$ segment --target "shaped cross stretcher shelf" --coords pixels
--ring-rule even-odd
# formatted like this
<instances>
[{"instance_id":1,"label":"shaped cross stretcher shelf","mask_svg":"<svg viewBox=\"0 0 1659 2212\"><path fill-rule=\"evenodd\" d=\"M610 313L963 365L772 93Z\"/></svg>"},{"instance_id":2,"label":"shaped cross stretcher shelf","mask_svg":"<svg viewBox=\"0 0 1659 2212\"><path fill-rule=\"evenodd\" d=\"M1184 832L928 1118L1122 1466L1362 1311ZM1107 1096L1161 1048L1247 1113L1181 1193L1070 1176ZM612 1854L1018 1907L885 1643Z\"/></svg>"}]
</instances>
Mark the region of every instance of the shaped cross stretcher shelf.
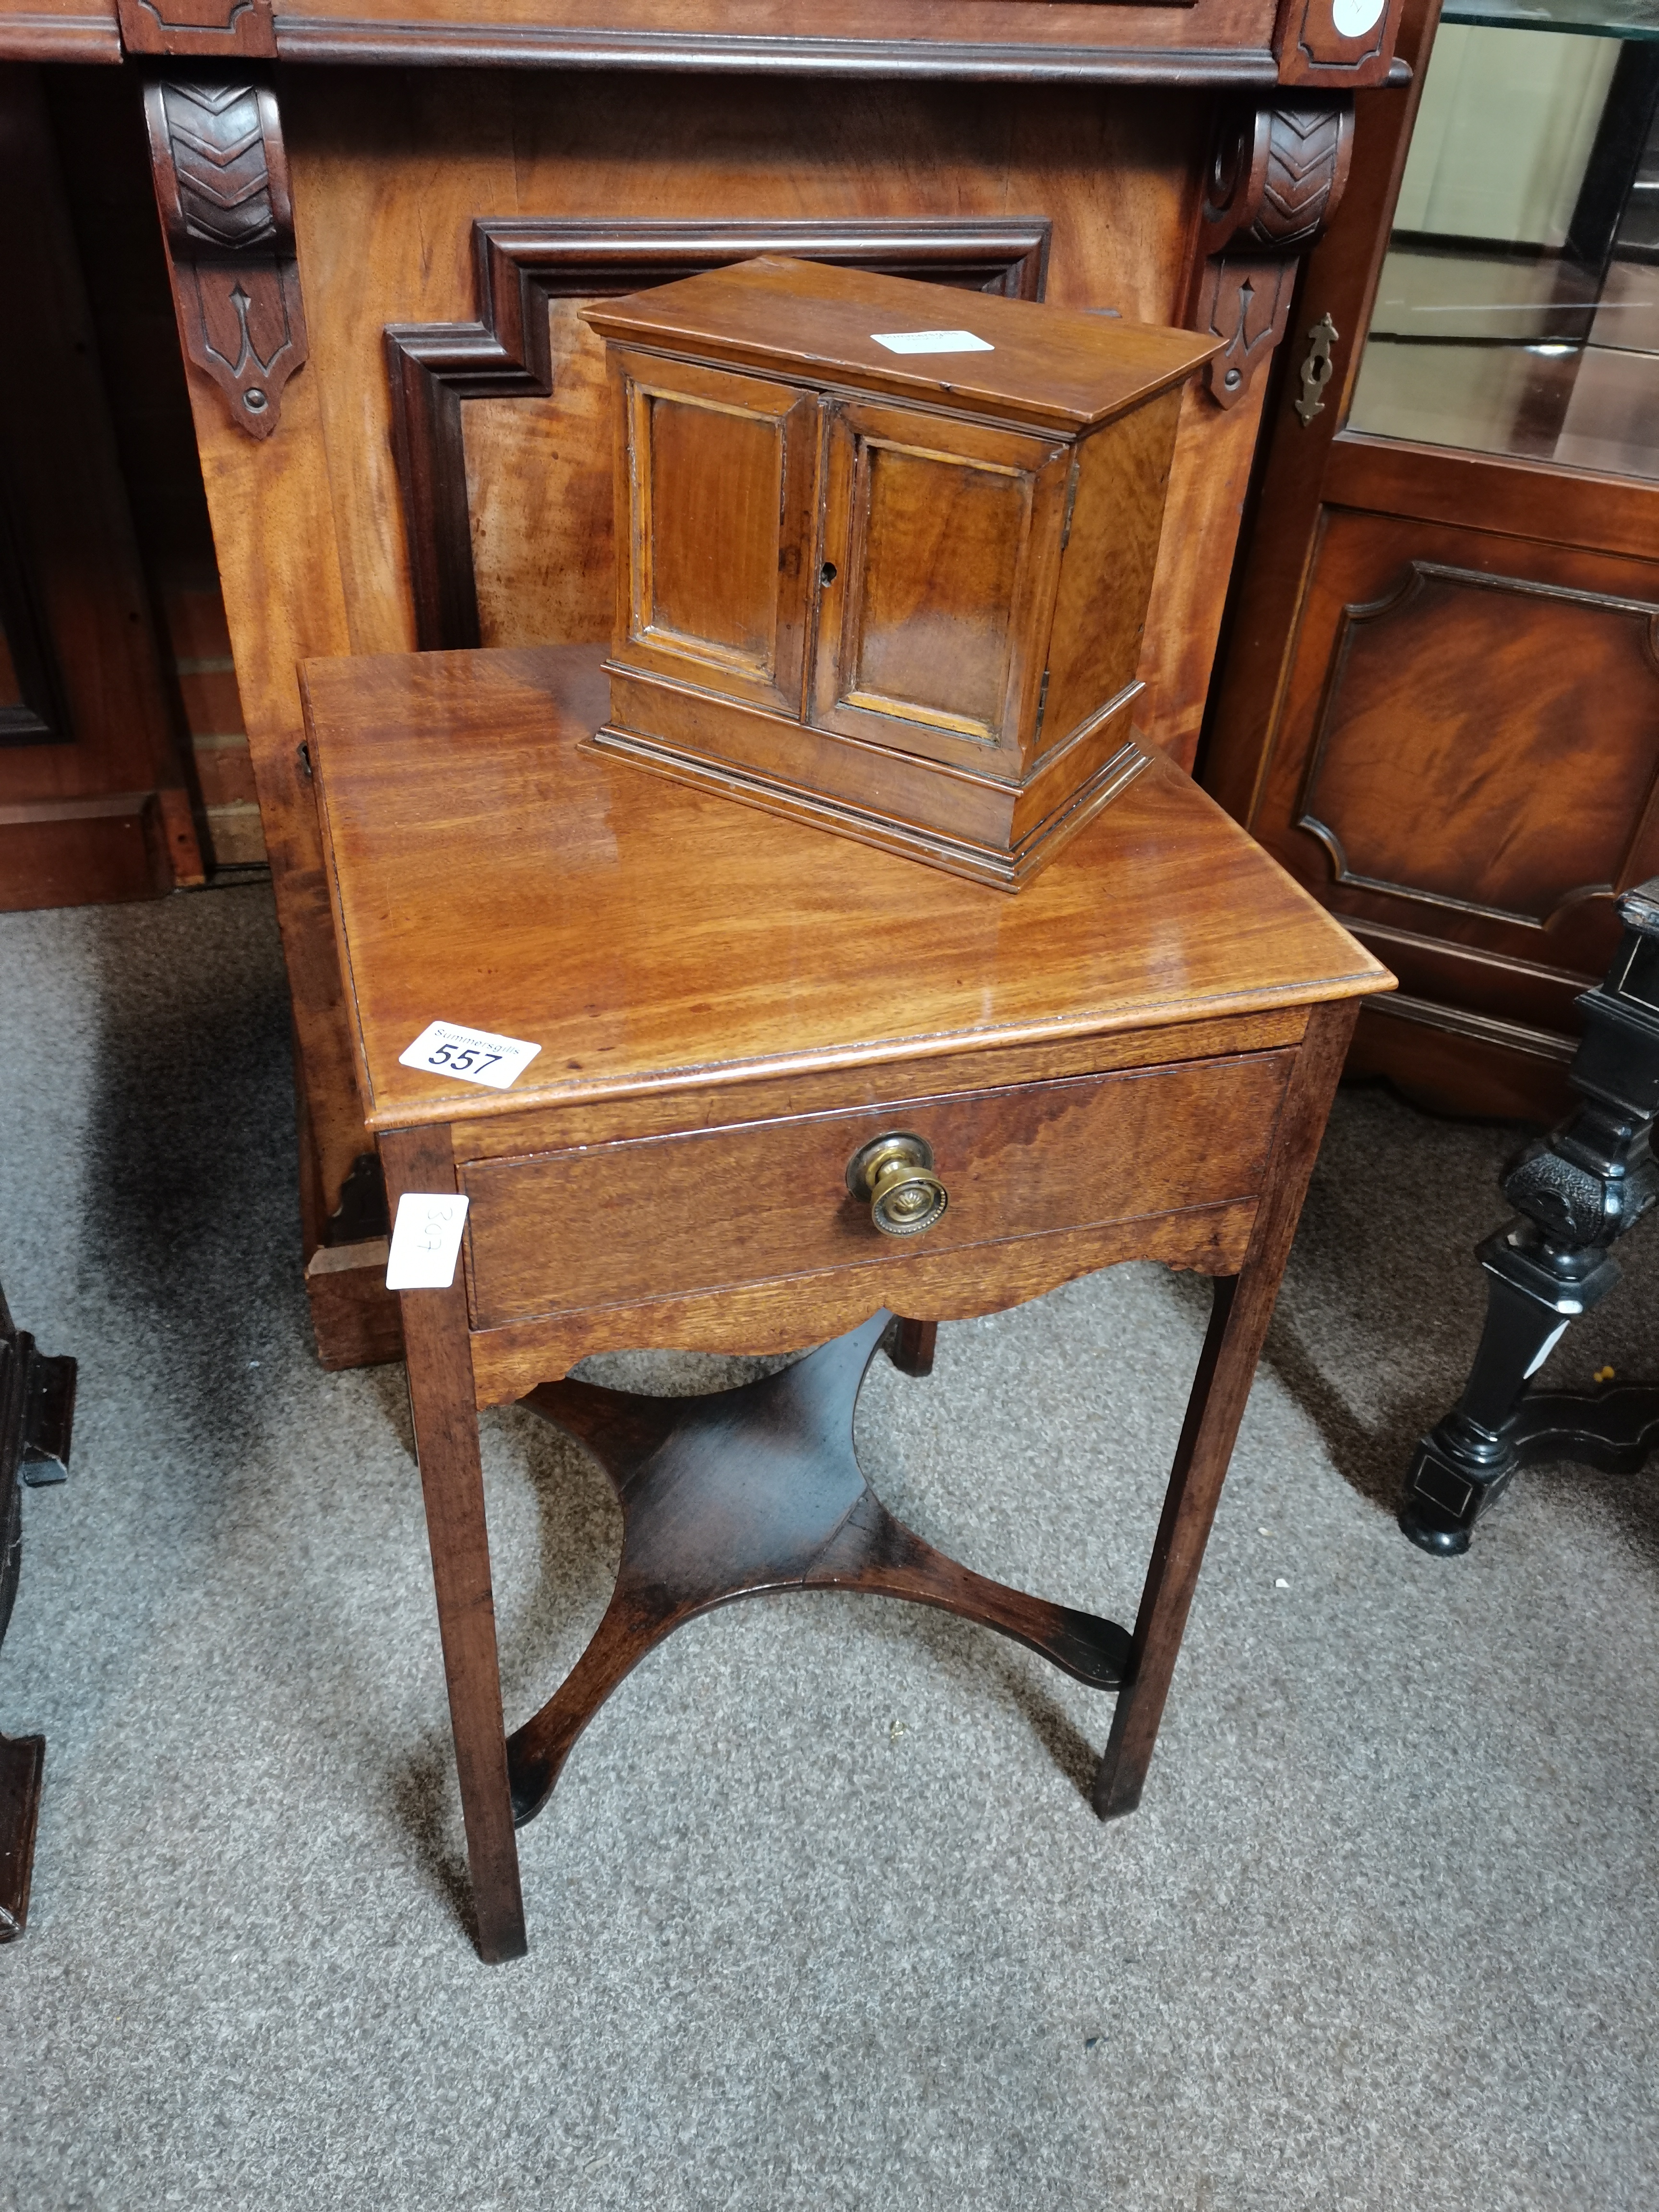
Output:
<instances>
[{"instance_id":1,"label":"shaped cross stretcher shelf","mask_svg":"<svg viewBox=\"0 0 1659 2212\"><path fill-rule=\"evenodd\" d=\"M793 1589L863 1592L928 1604L986 1625L1027 1645L1091 1688L1119 1689L1130 1658L1131 1636L1116 1624L997 1584L950 1559L891 1516L862 1475L853 1444L853 1417L864 1375L895 1318L884 1310L775 1376L710 1395L680 1399L643 1396L568 1380L540 1387L522 1403L586 1445L615 1486L624 1516L623 1553L613 1595L592 1640L556 1695L507 1741L515 1820L522 1826L544 1805L575 1741L606 1698L652 1648L687 1620L741 1596Z\"/></svg>"}]
</instances>

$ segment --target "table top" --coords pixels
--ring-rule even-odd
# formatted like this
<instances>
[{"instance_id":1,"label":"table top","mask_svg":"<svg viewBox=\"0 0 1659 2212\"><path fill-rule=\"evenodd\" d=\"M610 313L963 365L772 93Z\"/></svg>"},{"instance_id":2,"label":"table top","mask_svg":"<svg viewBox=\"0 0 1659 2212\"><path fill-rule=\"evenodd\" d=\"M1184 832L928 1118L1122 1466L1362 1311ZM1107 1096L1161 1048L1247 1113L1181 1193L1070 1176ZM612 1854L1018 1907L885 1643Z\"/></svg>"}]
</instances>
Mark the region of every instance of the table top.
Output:
<instances>
[{"instance_id":1,"label":"table top","mask_svg":"<svg viewBox=\"0 0 1659 2212\"><path fill-rule=\"evenodd\" d=\"M367 1121L377 1131L652 1091L1145 1028L1343 999L1389 988L1384 969L1173 764L1159 757L1022 892L1008 895L578 749L608 712L601 647L356 657L311 662L304 670L312 745ZM543 1048L511 1091L499 1093L398 1064L398 1057L434 1019L492 1030Z\"/></svg>"},{"instance_id":2,"label":"table top","mask_svg":"<svg viewBox=\"0 0 1659 2212\"><path fill-rule=\"evenodd\" d=\"M817 384L831 384L1059 432L1076 433L1109 420L1187 376L1218 349L1218 341L1188 331L780 256L763 256L622 298L590 303L584 318L608 338ZM962 333L981 339L988 350L898 353L884 347L874 335Z\"/></svg>"}]
</instances>

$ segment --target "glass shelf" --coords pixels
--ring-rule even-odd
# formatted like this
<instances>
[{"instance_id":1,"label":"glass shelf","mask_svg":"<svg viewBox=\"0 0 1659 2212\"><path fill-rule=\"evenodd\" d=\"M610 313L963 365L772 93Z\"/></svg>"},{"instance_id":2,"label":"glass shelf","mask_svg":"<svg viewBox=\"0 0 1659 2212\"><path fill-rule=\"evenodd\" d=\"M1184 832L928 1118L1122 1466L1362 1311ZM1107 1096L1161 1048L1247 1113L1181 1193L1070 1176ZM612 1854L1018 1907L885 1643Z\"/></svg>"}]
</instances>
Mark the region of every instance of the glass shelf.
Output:
<instances>
[{"instance_id":1,"label":"glass shelf","mask_svg":"<svg viewBox=\"0 0 1659 2212\"><path fill-rule=\"evenodd\" d=\"M1556 15L1529 17L1529 36L1517 36L1516 22L1447 12L1437 41L1347 423L1358 432L1659 481L1659 0L1644 0L1652 28L1638 39L1622 24L1610 46L1594 50L1576 36L1611 15L1605 1L1575 26Z\"/></svg>"},{"instance_id":2,"label":"glass shelf","mask_svg":"<svg viewBox=\"0 0 1659 2212\"><path fill-rule=\"evenodd\" d=\"M1442 11L1442 23L1514 30L1534 30L1625 40L1659 40L1659 0L1626 0L1623 5L1609 5L1609 0L1542 0L1542 5L1529 0L1449 0Z\"/></svg>"}]
</instances>

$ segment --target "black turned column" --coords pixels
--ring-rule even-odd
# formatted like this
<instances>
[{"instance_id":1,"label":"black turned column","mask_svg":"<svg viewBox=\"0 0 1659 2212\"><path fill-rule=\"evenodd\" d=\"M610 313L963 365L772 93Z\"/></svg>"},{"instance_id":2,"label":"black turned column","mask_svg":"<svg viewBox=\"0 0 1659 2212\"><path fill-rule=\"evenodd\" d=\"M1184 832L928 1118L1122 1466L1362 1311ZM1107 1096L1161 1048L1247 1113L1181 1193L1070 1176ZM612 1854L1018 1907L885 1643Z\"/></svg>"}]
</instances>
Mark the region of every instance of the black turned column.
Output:
<instances>
[{"instance_id":1,"label":"black turned column","mask_svg":"<svg viewBox=\"0 0 1659 2212\"><path fill-rule=\"evenodd\" d=\"M1424 1549L1447 1556L1468 1550L1474 1525L1522 1464L1546 1457L1583 1458L1600 1466L1631 1468L1639 1464L1659 1416L1659 1389L1623 1387L1603 1395L1528 1393L1528 1383L1569 1325L1602 1299L1621 1275L1609 1249L1654 1204L1659 1184L1649 1144L1659 1099L1659 878L1653 878L1619 902L1626 932L1605 980L1579 998L1586 1030L1568 1079L1586 1103L1550 1136L1530 1143L1504 1175L1502 1190L1523 1218L1482 1243L1477 1255L1489 1278L1486 1322L1468 1382L1457 1405L1419 1444L1407 1479L1401 1518L1405 1534Z\"/></svg>"}]
</instances>

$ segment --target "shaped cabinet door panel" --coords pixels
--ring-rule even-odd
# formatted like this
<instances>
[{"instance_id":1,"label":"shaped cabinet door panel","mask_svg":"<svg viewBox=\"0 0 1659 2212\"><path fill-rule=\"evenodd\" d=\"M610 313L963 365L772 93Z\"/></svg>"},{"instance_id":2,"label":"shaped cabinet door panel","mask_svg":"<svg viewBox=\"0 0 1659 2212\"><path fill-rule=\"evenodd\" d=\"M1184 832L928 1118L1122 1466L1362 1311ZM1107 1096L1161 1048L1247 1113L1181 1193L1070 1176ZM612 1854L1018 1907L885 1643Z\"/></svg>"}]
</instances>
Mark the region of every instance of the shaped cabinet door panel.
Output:
<instances>
[{"instance_id":1,"label":"shaped cabinet door panel","mask_svg":"<svg viewBox=\"0 0 1659 2212\"><path fill-rule=\"evenodd\" d=\"M826 446L825 522L811 719L824 729L1015 777L1021 772L1020 730L1033 722L1045 639L1040 612L1052 605L1072 450L1032 436L881 405L845 402L831 408Z\"/></svg>"},{"instance_id":2,"label":"shaped cabinet door panel","mask_svg":"<svg viewBox=\"0 0 1659 2212\"><path fill-rule=\"evenodd\" d=\"M623 355L619 362L617 530L635 556L620 572L615 661L798 717L803 710L805 647L817 502L819 406L815 396L788 386L643 356Z\"/></svg>"}]
</instances>

